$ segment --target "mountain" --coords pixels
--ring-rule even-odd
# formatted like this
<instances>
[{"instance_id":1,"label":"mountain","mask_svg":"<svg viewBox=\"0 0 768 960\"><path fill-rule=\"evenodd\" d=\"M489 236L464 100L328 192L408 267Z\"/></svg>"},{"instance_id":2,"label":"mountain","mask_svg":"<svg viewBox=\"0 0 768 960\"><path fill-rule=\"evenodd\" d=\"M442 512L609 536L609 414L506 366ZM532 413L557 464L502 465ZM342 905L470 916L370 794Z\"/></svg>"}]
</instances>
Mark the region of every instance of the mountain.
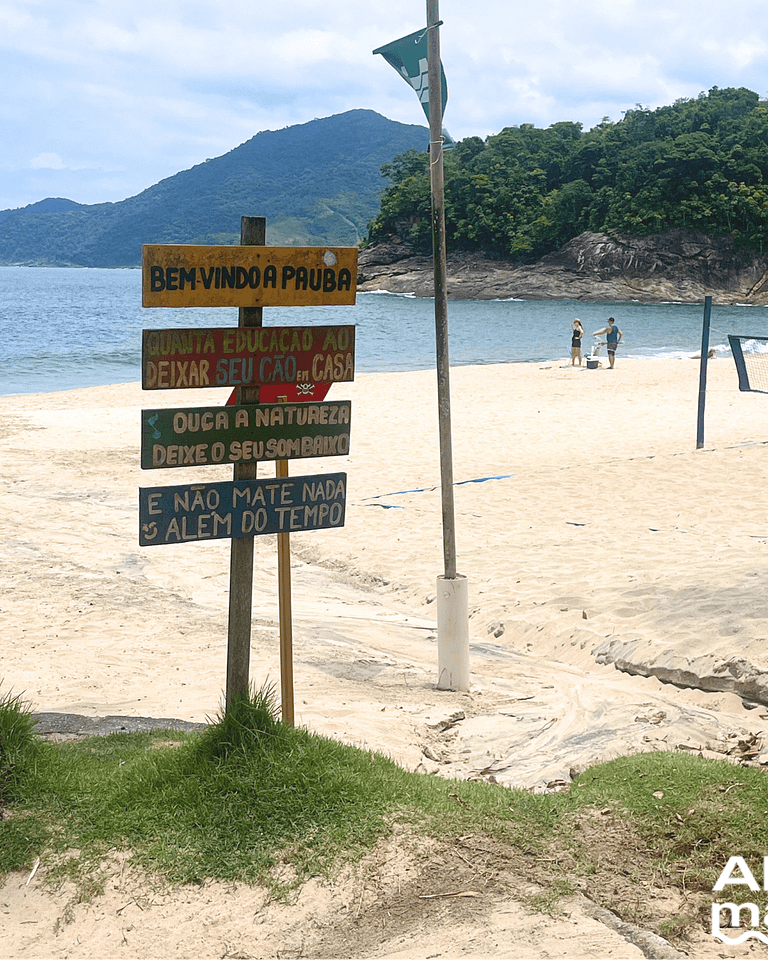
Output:
<instances>
[{"instance_id":1,"label":"mountain","mask_svg":"<svg viewBox=\"0 0 768 960\"><path fill-rule=\"evenodd\" d=\"M391 121L370 110L356 110L279 130L262 132L219 158L211 159L157 183L135 196L116 203L84 205L62 198L48 198L20 209L0 211L0 264L106 267L139 266L143 243L239 243L241 215L267 217L267 243L278 245L357 245L365 235L368 222L377 215L385 184L379 169L409 149L424 150L428 142L428 128Z\"/></svg>"}]
</instances>

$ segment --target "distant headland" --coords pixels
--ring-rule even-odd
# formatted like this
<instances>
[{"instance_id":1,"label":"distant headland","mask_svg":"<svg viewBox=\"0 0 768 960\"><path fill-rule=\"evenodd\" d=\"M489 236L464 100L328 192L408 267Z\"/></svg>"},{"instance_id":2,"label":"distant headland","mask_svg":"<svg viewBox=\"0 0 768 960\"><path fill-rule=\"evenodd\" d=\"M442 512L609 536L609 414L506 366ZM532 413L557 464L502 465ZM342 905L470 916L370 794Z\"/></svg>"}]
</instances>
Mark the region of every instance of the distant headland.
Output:
<instances>
[{"instance_id":1,"label":"distant headland","mask_svg":"<svg viewBox=\"0 0 768 960\"><path fill-rule=\"evenodd\" d=\"M712 296L715 303L732 304L768 305L768 255L735 248L730 237L714 238L692 232L672 230L653 236L638 237L615 233L584 232L534 264L521 264L478 253L448 254L448 293L450 299L570 299L600 302L639 300L645 302L703 302L705 296ZM365 248L359 258L359 291L386 290L390 292L426 296L433 294L432 257L412 254L402 242L394 239Z\"/></svg>"}]
</instances>

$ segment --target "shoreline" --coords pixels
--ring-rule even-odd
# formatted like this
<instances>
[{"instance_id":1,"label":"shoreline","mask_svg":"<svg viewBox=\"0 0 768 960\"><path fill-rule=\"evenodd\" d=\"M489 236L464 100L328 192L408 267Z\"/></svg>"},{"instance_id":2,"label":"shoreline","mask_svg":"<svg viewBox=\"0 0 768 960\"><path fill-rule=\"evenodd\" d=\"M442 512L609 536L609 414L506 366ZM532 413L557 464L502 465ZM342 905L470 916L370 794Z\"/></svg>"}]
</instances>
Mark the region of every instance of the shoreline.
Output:
<instances>
[{"instance_id":1,"label":"shoreline","mask_svg":"<svg viewBox=\"0 0 768 960\"><path fill-rule=\"evenodd\" d=\"M492 366L557 364L563 366L570 366L570 354L564 354L558 357L526 359L511 358L506 360L471 361L451 360L451 369L474 367L482 368ZM113 380L75 387L65 387L57 390L45 389L20 392L4 393L0 387L0 401L4 398L63 394L88 389L107 389L111 387L121 387L139 383L139 377L122 380ZM619 360L635 362L700 359L700 355L686 350L676 350L661 354L641 355L629 353L617 354ZM434 372L434 360L422 366L399 369L389 369L358 371L357 376L375 376L380 375ZM716 350L716 355L711 360L727 360L732 363L732 358L729 345L723 344L710 345L710 350ZM604 365L607 360L605 352L602 350L598 358ZM586 369L585 364L588 353L584 352L581 366ZM212 393L219 401L221 395ZM212 387L210 391L217 391L221 389Z\"/></svg>"}]
</instances>

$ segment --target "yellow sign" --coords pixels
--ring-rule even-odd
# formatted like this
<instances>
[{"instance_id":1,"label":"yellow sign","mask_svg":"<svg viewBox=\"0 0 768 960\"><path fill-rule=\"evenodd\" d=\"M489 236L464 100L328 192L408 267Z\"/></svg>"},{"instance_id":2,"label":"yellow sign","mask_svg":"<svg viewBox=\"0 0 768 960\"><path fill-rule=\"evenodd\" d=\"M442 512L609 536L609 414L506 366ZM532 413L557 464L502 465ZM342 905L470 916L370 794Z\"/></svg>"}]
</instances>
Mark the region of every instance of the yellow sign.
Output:
<instances>
[{"instance_id":1,"label":"yellow sign","mask_svg":"<svg viewBox=\"0 0 768 960\"><path fill-rule=\"evenodd\" d=\"M354 247L297 247L177 245L144 245L142 259L142 306L147 307L204 307L213 306L246 307L271 306L349 305L356 303L358 249Z\"/></svg>"}]
</instances>

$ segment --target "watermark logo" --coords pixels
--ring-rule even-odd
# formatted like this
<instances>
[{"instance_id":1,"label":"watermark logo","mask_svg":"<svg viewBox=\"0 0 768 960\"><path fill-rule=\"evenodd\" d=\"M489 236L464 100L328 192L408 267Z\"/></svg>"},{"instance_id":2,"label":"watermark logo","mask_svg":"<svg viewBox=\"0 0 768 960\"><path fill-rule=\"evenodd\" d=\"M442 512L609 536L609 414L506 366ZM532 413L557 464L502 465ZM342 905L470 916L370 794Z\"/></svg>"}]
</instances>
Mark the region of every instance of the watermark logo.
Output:
<instances>
[{"instance_id":1,"label":"watermark logo","mask_svg":"<svg viewBox=\"0 0 768 960\"><path fill-rule=\"evenodd\" d=\"M712 926L711 931L713 937L728 945L740 945L750 939L759 940L768 946L768 910L761 921L760 909L755 903L713 902L711 909ZM728 861L713 888L713 892L720 892L727 886L745 886L755 893L768 888L765 884L768 879L768 857L763 857L763 874L764 884L762 889L743 857L733 856ZM748 926L739 936L731 936L723 932L723 910L725 915L727 929L741 929L742 911L748 921Z\"/></svg>"}]
</instances>

